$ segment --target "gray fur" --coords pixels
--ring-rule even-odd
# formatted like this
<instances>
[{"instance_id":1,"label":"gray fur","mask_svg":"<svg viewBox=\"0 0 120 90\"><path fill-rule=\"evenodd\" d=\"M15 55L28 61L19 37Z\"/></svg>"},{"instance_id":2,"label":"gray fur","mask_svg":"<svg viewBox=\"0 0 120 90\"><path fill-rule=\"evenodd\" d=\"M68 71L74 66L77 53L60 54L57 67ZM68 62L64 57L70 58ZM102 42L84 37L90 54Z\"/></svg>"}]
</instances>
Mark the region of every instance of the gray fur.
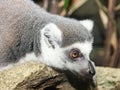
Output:
<instances>
[{"instance_id":1,"label":"gray fur","mask_svg":"<svg viewBox=\"0 0 120 90\"><path fill-rule=\"evenodd\" d=\"M39 30L41 30L46 24L51 23L55 23L58 27L63 33L63 40L62 47L68 46L69 45L75 42L79 42L90 41L92 40L92 37L90 33L77 21L73 19L70 19L66 18L56 15L50 14L45 11L41 8L33 3L32 1L28 0L1 0L0 3L0 63L3 64L11 63L16 62L22 57L24 57L26 53L35 52L36 54L37 55L41 53L40 40L40 34Z\"/></svg>"}]
</instances>

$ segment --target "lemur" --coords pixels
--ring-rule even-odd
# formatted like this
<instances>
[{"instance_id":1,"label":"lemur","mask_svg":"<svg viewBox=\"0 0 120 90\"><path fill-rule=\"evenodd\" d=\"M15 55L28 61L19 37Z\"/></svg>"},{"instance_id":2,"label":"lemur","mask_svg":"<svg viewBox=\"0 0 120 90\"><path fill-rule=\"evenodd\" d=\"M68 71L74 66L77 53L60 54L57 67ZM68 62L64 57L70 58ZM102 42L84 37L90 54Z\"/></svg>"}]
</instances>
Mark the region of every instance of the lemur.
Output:
<instances>
[{"instance_id":1,"label":"lemur","mask_svg":"<svg viewBox=\"0 0 120 90\"><path fill-rule=\"evenodd\" d=\"M52 14L51 14L47 12L39 6L34 3L33 1L29 0L0 0L0 69L4 69L6 67L15 63L19 63L32 60L43 63L51 67L56 68L62 70L68 70L72 72L81 76L88 77L92 79L96 74L95 67L94 63L90 60L89 55L92 49L92 46L93 38L90 31L89 31L78 21L74 19L71 19L64 17Z\"/></svg>"}]
</instances>

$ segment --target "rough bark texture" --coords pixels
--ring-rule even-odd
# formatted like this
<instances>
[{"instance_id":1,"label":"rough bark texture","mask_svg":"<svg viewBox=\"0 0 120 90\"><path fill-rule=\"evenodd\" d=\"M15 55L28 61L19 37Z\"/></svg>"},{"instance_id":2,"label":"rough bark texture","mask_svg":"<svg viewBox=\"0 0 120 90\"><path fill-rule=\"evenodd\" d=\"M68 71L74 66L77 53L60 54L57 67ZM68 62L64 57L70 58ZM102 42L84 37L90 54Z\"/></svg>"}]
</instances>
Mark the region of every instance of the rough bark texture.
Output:
<instances>
[{"instance_id":1,"label":"rough bark texture","mask_svg":"<svg viewBox=\"0 0 120 90\"><path fill-rule=\"evenodd\" d=\"M70 87L69 84L67 86L66 80L65 80L63 75L58 73L50 68L42 64L38 64L33 62L29 62L31 63L27 63L19 66L16 66L10 69L0 72L0 90L58 90L54 88L58 87L56 88L61 88L65 87L66 88L65 90ZM64 85L60 86L58 85L62 84ZM64 82L66 84L63 84ZM63 90L65 89L60 89ZM70 89L73 90L75 89Z\"/></svg>"},{"instance_id":2,"label":"rough bark texture","mask_svg":"<svg viewBox=\"0 0 120 90\"><path fill-rule=\"evenodd\" d=\"M49 67L46 66L42 64L39 64L34 62L30 62L22 65L16 66L13 67L13 68L3 71L0 72L0 90L76 90L71 86L66 77L63 73L59 73ZM99 67L97 68L98 80L98 90L119 90L120 88L120 69L115 69L109 68ZM77 90L86 90L83 88L79 89ZM79 87L82 87L80 84ZM88 90L90 90L89 88ZM93 90L92 88L91 90ZM87 85L86 86L87 88Z\"/></svg>"},{"instance_id":3,"label":"rough bark texture","mask_svg":"<svg viewBox=\"0 0 120 90\"><path fill-rule=\"evenodd\" d=\"M108 29L107 27L108 30L106 34L106 52L105 59L107 63L106 67L107 66L113 66L111 67L115 66L115 60L117 55L118 45L117 39L116 26L115 21L114 21L110 20L110 17L108 23ZM115 16L115 10L116 0L109 0L108 7L108 11L111 17L111 19L113 19L114 20Z\"/></svg>"}]
</instances>

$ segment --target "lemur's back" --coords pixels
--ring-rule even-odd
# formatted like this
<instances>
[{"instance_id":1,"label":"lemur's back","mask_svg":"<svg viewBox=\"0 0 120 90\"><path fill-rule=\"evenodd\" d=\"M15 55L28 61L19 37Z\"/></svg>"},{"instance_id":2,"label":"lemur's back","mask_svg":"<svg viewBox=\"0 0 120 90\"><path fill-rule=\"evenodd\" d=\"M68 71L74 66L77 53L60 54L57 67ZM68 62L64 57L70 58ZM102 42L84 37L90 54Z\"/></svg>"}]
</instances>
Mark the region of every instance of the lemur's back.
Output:
<instances>
[{"instance_id":1,"label":"lemur's back","mask_svg":"<svg viewBox=\"0 0 120 90\"><path fill-rule=\"evenodd\" d=\"M34 4L30 2L28 1L30 0L1 0L0 3L0 63L6 60L9 64L9 60L11 63L11 59L14 62L23 55L25 55L25 53L31 51L32 48L31 43L34 43L32 37L34 34L34 30L33 32L31 31L33 27L32 25L32 21L34 24L33 18L34 16L32 15L31 8L32 6L32 10L34 8ZM25 49L29 47L31 48L27 49ZM31 38L26 38L27 37L31 37ZM26 39L24 38L28 39L30 40L25 40ZM37 7L36 5L35 8ZM28 41L30 42L25 42ZM23 53L20 53L21 52Z\"/></svg>"},{"instance_id":2,"label":"lemur's back","mask_svg":"<svg viewBox=\"0 0 120 90\"><path fill-rule=\"evenodd\" d=\"M41 49L40 42L40 31L46 24L51 23L55 23L62 32L63 34L62 46L70 45L71 44L78 41L85 41L86 39L90 39L91 35L90 34L79 22L75 20L69 19L55 15L50 14L46 12L38 6L34 4L31 0L0 0L0 63L6 62L4 63L14 62L24 56L25 56L26 53L29 53L33 51L36 53L40 53L40 47ZM74 39L73 37L74 35Z\"/></svg>"}]
</instances>

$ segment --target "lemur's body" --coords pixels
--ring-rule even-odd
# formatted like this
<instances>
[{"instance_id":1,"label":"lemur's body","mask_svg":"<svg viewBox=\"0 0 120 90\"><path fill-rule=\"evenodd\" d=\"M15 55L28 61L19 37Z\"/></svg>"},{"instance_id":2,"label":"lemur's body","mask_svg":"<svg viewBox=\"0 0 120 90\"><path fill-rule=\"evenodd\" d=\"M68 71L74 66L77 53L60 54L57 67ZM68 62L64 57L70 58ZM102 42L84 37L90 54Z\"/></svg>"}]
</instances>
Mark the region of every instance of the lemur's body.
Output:
<instances>
[{"instance_id":1,"label":"lemur's body","mask_svg":"<svg viewBox=\"0 0 120 90\"><path fill-rule=\"evenodd\" d=\"M28 54L33 53L37 60L44 63L50 66L60 69L67 69L73 72L80 73L80 75L84 75L91 67L92 69L91 73L93 74L95 73L94 68L94 66L89 59L89 54L92 48L91 43L92 45L92 37L89 31L88 31L76 20L70 19L55 15L50 14L45 11L31 1L29 0L0 0L0 67L1 67L17 62ZM79 48L81 53L83 53L84 57L85 60L78 60L82 58L76 58L79 59L74 61L71 57L70 59L68 54L72 48L73 49L75 48ZM42 60L42 62L40 59L41 56ZM53 24L48 24L51 23Z\"/></svg>"}]
</instances>

